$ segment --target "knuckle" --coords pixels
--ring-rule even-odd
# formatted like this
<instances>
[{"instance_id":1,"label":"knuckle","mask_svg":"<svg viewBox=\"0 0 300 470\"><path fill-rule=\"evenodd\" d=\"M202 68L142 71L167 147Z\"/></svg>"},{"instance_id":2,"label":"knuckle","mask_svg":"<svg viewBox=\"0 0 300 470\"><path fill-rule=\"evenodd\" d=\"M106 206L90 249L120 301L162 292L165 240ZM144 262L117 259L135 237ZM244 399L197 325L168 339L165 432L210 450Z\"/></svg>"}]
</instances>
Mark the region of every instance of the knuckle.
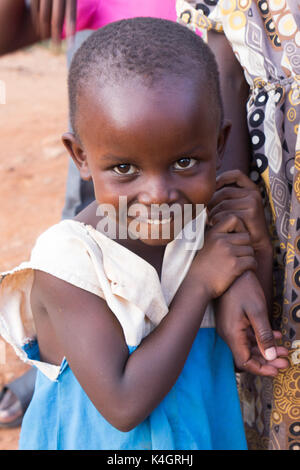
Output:
<instances>
[{"instance_id":1,"label":"knuckle","mask_svg":"<svg viewBox=\"0 0 300 470\"><path fill-rule=\"evenodd\" d=\"M235 364L238 369L241 370L241 371L246 369L247 367L247 362L249 361L244 361L244 362L239 358L235 358Z\"/></svg>"},{"instance_id":2,"label":"knuckle","mask_svg":"<svg viewBox=\"0 0 300 470\"><path fill-rule=\"evenodd\" d=\"M225 256L230 258L230 263L233 264L236 258L234 256L232 252L232 246L230 244L226 243L224 243L222 248Z\"/></svg>"},{"instance_id":3,"label":"knuckle","mask_svg":"<svg viewBox=\"0 0 300 470\"><path fill-rule=\"evenodd\" d=\"M241 170L239 169L235 169L234 171L233 169L233 174L235 177L239 177L243 174Z\"/></svg>"},{"instance_id":4,"label":"knuckle","mask_svg":"<svg viewBox=\"0 0 300 470\"><path fill-rule=\"evenodd\" d=\"M269 329L265 328L263 329L259 329L258 331L258 335L260 339L263 344L269 344L274 342L274 339L272 331Z\"/></svg>"},{"instance_id":5,"label":"knuckle","mask_svg":"<svg viewBox=\"0 0 300 470\"><path fill-rule=\"evenodd\" d=\"M234 213L230 214L230 217L231 221L237 223L239 220L238 216Z\"/></svg>"},{"instance_id":6,"label":"knuckle","mask_svg":"<svg viewBox=\"0 0 300 470\"><path fill-rule=\"evenodd\" d=\"M254 256L251 256L251 260L252 260L251 264L254 270L256 270L258 266L258 262L256 260Z\"/></svg>"},{"instance_id":7,"label":"knuckle","mask_svg":"<svg viewBox=\"0 0 300 470\"><path fill-rule=\"evenodd\" d=\"M231 272L235 275L239 273L239 263L237 258L233 256L232 255L228 263L228 267Z\"/></svg>"},{"instance_id":8,"label":"knuckle","mask_svg":"<svg viewBox=\"0 0 300 470\"><path fill-rule=\"evenodd\" d=\"M240 220L238 216L236 214L232 213L233 214L230 214L228 218L230 223L234 226L239 226L240 224Z\"/></svg>"},{"instance_id":9,"label":"knuckle","mask_svg":"<svg viewBox=\"0 0 300 470\"><path fill-rule=\"evenodd\" d=\"M224 245L224 239L220 237L215 237L215 244L216 248L223 249ZM225 246L226 248L226 245Z\"/></svg>"}]
</instances>

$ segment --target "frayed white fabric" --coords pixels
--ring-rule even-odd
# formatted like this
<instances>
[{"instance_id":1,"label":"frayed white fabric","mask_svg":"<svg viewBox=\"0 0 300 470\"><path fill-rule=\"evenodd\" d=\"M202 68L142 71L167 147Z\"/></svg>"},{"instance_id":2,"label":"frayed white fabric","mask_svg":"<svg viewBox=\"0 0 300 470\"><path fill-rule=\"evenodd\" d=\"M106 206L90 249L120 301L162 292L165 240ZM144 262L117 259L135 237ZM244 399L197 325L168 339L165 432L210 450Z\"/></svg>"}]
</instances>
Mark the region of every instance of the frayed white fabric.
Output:
<instances>
[{"instance_id":1,"label":"frayed white fabric","mask_svg":"<svg viewBox=\"0 0 300 470\"><path fill-rule=\"evenodd\" d=\"M197 251L203 247L206 218L205 208L194 221L190 222L178 236L166 246L160 281L156 270L147 262L129 250L90 226L74 220L65 220L51 227L38 238L32 251L30 261L23 263L14 269L1 274L0 281L0 333L7 342L12 345L17 355L25 362L38 368L51 380L56 380L60 370L59 366L29 359L22 347L35 337L35 333L30 302L30 294L34 279L34 270L40 270L46 272L75 286L90 292L104 299L122 326L127 346L138 346L144 337L148 335L160 322L168 312L168 307L182 282ZM203 320L202 327L214 327L214 314L210 305ZM195 233L195 223L198 229ZM193 233L195 238L191 241Z\"/></svg>"}]
</instances>

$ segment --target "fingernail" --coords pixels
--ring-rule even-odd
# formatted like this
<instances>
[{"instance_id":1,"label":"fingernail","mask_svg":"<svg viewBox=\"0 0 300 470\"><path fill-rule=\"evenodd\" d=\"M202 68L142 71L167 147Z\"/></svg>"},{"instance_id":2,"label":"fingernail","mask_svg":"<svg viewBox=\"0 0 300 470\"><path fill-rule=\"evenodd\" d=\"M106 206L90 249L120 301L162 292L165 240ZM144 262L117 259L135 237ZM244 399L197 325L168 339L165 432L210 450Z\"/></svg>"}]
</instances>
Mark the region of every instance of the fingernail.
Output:
<instances>
[{"instance_id":1,"label":"fingernail","mask_svg":"<svg viewBox=\"0 0 300 470\"><path fill-rule=\"evenodd\" d=\"M266 359L270 361L276 359L277 356L275 347L272 347L265 350L265 355Z\"/></svg>"}]
</instances>

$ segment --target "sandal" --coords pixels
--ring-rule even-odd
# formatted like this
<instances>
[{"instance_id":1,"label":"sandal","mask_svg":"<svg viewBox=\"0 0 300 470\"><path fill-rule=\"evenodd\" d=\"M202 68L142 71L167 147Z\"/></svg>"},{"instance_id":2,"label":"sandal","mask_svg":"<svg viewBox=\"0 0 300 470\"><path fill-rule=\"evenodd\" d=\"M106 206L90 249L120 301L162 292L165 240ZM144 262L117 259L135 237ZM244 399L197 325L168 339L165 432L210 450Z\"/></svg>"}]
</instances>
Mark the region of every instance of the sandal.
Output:
<instances>
[{"instance_id":1,"label":"sandal","mask_svg":"<svg viewBox=\"0 0 300 470\"><path fill-rule=\"evenodd\" d=\"M3 387L2 391L0 393L0 428L12 428L20 426L25 412L31 400L33 394L36 375L36 369L32 368L19 378Z\"/></svg>"}]
</instances>

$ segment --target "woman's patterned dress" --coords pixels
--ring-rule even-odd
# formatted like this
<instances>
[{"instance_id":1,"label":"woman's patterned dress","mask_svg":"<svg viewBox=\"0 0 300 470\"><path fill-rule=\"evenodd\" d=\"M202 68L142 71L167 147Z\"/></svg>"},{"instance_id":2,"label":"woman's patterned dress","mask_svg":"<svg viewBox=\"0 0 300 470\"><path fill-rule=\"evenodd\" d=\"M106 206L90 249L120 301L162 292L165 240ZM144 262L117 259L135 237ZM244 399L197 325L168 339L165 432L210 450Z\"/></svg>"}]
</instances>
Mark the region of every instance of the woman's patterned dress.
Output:
<instances>
[{"instance_id":1,"label":"woman's patterned dress","mask_svg":"<svg viewBox=\"0 0 300 470\"><path fill-rule=\"evenodd\" d=\"M242 67L251 92L247 104L247 118L252 147L252 168L251 177L258 182L263 181L272 220L274 244L274 306L272 314L273 327L282 331L284 345L289 349L290 368L279 373L275 379L258 377L242 374L240 386L241 400L248 441L249 449L300 449L300 133L299 128L300 106L300 0L213 0L191 1L177 0L177 14L180 21L195 29L200 29L206 39L208 30L213 29L225 35Z\"/></svg>"}]
</instances>

